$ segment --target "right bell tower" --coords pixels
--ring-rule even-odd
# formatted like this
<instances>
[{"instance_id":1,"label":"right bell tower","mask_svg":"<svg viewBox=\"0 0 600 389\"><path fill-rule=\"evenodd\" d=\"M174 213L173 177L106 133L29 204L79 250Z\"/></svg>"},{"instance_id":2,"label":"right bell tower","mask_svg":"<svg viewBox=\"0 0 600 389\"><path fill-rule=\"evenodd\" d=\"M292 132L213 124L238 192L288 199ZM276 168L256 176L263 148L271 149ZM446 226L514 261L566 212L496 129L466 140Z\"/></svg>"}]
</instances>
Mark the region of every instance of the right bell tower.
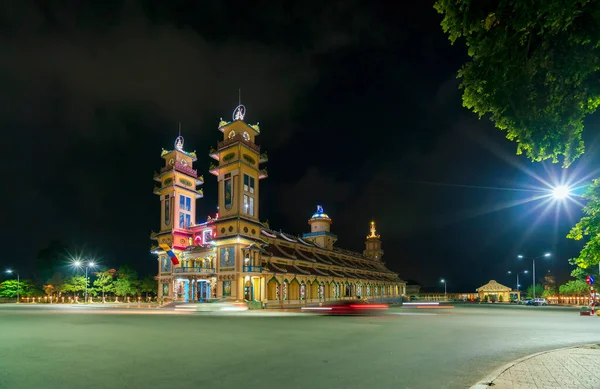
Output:
<instances>
[{"instance_id":1,"label":"right bell tower","mask_svg":"<svg viewBox=\"0 0 600 389\"><path fill-rule=\"evenodd\" d=\"M382 243L379 233L378 235L376 229L375 221L371 221L370 226L370 235L367 236L365 244L367 248L363 251L363 255L367 258L381 261L383 256L384 252L381 247Z\"/></svg>"}]
</instances>

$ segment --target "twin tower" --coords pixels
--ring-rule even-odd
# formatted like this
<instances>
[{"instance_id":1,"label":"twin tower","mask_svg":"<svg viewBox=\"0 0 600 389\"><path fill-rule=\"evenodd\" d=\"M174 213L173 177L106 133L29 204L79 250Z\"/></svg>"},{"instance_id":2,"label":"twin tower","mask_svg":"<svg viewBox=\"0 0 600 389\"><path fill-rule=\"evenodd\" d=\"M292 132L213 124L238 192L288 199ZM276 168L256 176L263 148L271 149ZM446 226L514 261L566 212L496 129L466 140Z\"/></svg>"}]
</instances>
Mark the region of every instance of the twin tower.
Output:
<instances>
[{"instance_id":1,"label":"twin tower","mask_svg":"<svg viewBox=\"0 0 600 389\"><path fill-rule=\"evenodd\" d=\"M260 133L259 123L252 125L245 122L246 108L241 104L234 110L232 121L220 121L218 128L223 134L223 140L219 142L216 149L210 149L209 156L215 161L209 168L209 172L218 178L218 216L207 223L196 223L196 199L203 197L203 192L199 187L205 181L192 166L197 160L196 152L184 151L184 138L180 136L176 139L173 150L163 150L161 156L165 161L165 166L153 178L160 184L153 191L161 198L161 225L160 232L152 234L151 238L157 240L164 255L167 245L176 260L177 252L197 245L206 246L210 241L212 245L230 244L233 240L256 241L265 227L259 220L259 181L268 177L266 168L260 167L268 160L267 156L255 142ZM310 241L323 248L331 250L338 237L330 231L331 220L320 205L309 221L311 232L303 234L303 239ZM380 237L375 231L375 223L371 221L371 233L367 236L366 245L363 255L370 259L381 260L383 253Z\"/></svg>"}]
</instances>

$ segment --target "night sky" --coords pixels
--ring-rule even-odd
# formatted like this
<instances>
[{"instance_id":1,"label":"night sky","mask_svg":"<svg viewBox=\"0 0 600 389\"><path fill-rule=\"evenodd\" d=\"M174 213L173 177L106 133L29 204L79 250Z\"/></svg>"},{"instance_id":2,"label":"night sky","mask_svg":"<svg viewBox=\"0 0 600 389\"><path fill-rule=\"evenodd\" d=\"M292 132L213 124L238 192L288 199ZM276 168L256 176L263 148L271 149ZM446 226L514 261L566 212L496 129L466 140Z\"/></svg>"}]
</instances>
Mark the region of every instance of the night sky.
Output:
<instances>
[{"instance_id":1,"label":"night sky","mask_svg":"<svg viewBox=\"0 0 600 389\"><path fill-rule=\"evenodd\" d=\"M55 238L111 267L129 263L143 274L156 272L156 259L149 252L151 230L159 230L159 198L153 194L153 173L162 167L161 148L172 148L181 121L186 150L199 152L195 167L205 176L204 198L198 201L198 221L216 212L216 178L208 173L208 149L223 137L216 127L221 117L229 121L238 100L238 89L247 108L246 121L262 126L258 144L269 153L268 178L261 181L260 216L274 229L298 235L309 230L307 220L320 203L333 220L332 231L339 236L337 246L362 252L369 221L375 219L383 241L386 263L402 277L438 287L440 278L447 279L449 291L470 291L492 279L514 287L515 280L505 272L531 268L516 261L516 254L538 255L551 250L553 260L537 263L538 276L550 268L562 282L569 276L568 258L576 255L581 245L564 238L581 213L574 202L561 207L551 204L534 209L542 200L505 208L507 204L533 197L535 192L492 189L545 187L541 180L553 183L559 176L583 178L600 164L599 153L594 153L598 118L587 121L587 154L564 173L559 165L534 163L515 155L516 147L488 122L462 107L456 72L467 58L464 45L451 46L440 27L441 18L427 1L403 2L375 1L148 1L137 3L120 1L64 2L62 7L24 0L0 5L0 123L2 127L2 187L4 251L0 266L17 268L23 278L32 272L36 253Z\"/></svg>"}]
</instances>

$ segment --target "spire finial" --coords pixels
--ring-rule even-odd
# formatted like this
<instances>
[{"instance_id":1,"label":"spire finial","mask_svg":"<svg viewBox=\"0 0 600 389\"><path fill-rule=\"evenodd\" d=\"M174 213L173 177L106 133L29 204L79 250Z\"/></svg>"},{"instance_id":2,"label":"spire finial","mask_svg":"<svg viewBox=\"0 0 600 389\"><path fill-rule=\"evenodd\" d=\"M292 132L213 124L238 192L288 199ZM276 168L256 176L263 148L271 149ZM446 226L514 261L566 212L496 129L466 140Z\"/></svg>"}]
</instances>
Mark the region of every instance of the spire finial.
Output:
<instances>
[{"instance_id":1,"label":"spire finial","mask_svg":"<svg viewBox=\"0 0 600 389\"><path fill-rule=\"evenodd\" d=\"M371 221L370 224L370 236L369 234L368 238L379 238L379 236L376 231L376 226L375 221Z\"/></svg>"},{"instance_id":2,"label":"spire finial","mask_svg":"<svg viewBox=\"0 0 600 389\"><path fill-rule=\"evenodd\" d=\"M246 110L245 106L241 104L241 88L238 88L238 105L235 109L233 113L233 121L239 120L243 121L245 116Z\"/></svg>"},{"instance_id":3,"label":"spire finial","mask_svg":"<svg viewBox=\"0 0 600 389\"><path fill-rule=\"evenodd\" d=\"M184 139L181 135L181 123L180 121L178 125L179 129L179 134L175 141L175 149L181 151L183 150L184 140Z\"/></svg>"}]
</instances>

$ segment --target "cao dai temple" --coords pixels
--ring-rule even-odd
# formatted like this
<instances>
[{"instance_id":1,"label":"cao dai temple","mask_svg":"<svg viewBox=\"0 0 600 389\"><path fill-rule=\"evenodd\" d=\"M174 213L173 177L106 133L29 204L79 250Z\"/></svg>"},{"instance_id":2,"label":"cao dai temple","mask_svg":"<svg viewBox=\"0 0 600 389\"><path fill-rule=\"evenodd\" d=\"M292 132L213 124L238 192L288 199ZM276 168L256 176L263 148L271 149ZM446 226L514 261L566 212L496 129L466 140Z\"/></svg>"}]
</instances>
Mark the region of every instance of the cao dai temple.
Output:
<instances>
[{"instance_id":1,"label":"cao dai temple","mask_svg":"<svg viewBox=\"0 0 600 389\"><path fill-rule=\"evenodd\" d=\"M331 232L332 219L319 206L308 222L311 231L297 236L271 230L267 224L259 222L259 181L267 177L267 170L260 167L268 159L256 143L256 138L260 133L259 125L249 125L244 121L245 107L241 105L236 108L231 122L221 120L218 129L224 134L216 150L211 150L209 156L216 161L208 171L218 179L218 214L202 223L196 223L196 201L204 195L199 187L204 180L192 166L197 159L195 152L184 151L184 139L180 136L176 139L173 150L163 150L161 155L165 162L164 167L153 178L159 183L153 192L160 197L161 211L160 232L152 232L151 239L157 242L152 246L152 253L158 255L158 301L196 302L214 298L224 298L239 301L256 302L264 307L273 308L349 298L386 299L405 295L406 283L384 266L382 242L372 221L362 254L334 247L338 236Z\"/></svg>"}]
</instances>

